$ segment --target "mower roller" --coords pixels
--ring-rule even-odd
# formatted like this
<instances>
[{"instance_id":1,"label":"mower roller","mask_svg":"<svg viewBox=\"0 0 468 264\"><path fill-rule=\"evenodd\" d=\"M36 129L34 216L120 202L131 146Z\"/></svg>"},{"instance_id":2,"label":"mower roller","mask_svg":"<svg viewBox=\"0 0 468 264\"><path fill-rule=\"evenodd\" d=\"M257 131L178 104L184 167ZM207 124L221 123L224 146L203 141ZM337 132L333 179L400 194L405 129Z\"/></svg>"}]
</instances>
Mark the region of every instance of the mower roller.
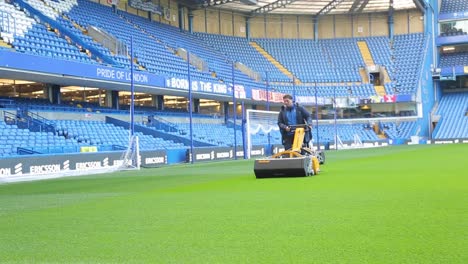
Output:
<instances>
[{"instance_id":1,"label":"mower roller","mask_svg":"<svg viewBox=\"0 0 468 264\"><path fill-rule=\"evenodd\" d=\"M303 177L317 175L320 170L320 164L324 164L325 160L325 154L321 151L315 151L307 147L303 147L303 142L305 134L305 129L306 125L296 125L295 128L293 145L291 149L280 152L269 157L255 160L254 171L256 178L294 177Z\"/></svg>"}]
</instances>

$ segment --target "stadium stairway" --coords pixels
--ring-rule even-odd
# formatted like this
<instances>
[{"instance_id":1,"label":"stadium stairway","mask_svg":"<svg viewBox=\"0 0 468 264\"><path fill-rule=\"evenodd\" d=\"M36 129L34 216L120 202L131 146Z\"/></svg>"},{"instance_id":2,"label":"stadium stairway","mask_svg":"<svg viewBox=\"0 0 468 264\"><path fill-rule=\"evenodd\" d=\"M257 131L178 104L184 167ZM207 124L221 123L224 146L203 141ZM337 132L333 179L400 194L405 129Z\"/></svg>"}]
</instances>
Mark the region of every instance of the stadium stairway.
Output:
<instances>
[{"instance_id":1,"label":"stadium stairway","mask_svg":"<svg viewBox=\"0 0 468 264\"><path fill-rule=\"evenodd\" d=\"M11 49L12 47L11 45L7 43L2 39L0 41L0 48L7 48Z\"/></svg>"},{"instance_id":2,"label":"stadium stairway","mask_svg":"<svg viewBox=\"0 0 468 264\"><path fill-rule=\"evenodd\" d=\"M54 132L55 128L50 121L33 112L23 109L18 108L17 113L7 111L3 111L3 115L5 120L9 120L15 124L16 124L18 128L23 129L27 129L33 132Z\"/></svg>"},{"instance_id":3,"label":"stadium stairway","mask_svg":"<svg viewBox=\"0 0 468 264\"><path fill-rule=\"evenodd\" d=\"M384 86L378 85L374 85L374 88L377 95L382 96L386 95L386 91Z\"/></svg>"},{"instance_id":4,"label":"stadium stairway","mask_svg":"<svg viewBox=\"0 0 468 264\"><path fill-rule=\"evenodd\" d=\"M358 41L357 44L362 57L367 67L372 66L376 64L374 60L370 49L366 41ZM383 82L384 84L388 83L392 83L390 78L386 68L382 66L380 71L383 75ZM382 96L386 95L385 85L383 86L374 86L375 91L377 95ZM365 83L369 82L369 79L367 73L365 69L361 68L360 70L360 74L363 79L364 84Z\"/></svg>"},{"instance_id":5,"label":"stadium stairway","mask_svg":"<svg viewBox=\"0 0 468 264\"><path fill-rule=\"evenodd\" d=\"M375 66L375 62L374 61L371 53L366 41L358 41L357 43L361 56L367 67L371 66ZM382 96L386 95L385 86L375 85L374 88L377 95ZM365 69L360 69L360 74L363 79L363 81L368 80L367 74Z\"/></svg>"},{"instance_id":6,"label":"stadium stairway","mask_svg":"<svg viewBox=\"0 0 468 264\"><path fill-rule=\"evenodd\" d=\"M258 44L255 42L250 42L250 45L254 48L261 54L276 67L284 74L290 78L296 81L296 84L300 84L302 82L296 77L286 68L272 56L266 51Z\"/></svg>"},{"instance_id":7,"label":"stadium stairway","mask_svg":"<svg viewBox=\"0 0 468 264\"><path fill-rule=\"evenodd\" d=\"M386 133L383 129L379 129L379 132L376 132L378 138L381 139L387 139L387 135Z\"/></svg>"},{"instance_id":8,"label":"stadium stairway","mask_svg":"<svg viewBox=\"0 0 468 264\"><path fill-rule=\"evenodd\" d=\"M358 41L357 44L362 57L366 65L367 66L371 66L375 65L372 55L366 42L364 41Z\"/></svg>"}]
</instances>

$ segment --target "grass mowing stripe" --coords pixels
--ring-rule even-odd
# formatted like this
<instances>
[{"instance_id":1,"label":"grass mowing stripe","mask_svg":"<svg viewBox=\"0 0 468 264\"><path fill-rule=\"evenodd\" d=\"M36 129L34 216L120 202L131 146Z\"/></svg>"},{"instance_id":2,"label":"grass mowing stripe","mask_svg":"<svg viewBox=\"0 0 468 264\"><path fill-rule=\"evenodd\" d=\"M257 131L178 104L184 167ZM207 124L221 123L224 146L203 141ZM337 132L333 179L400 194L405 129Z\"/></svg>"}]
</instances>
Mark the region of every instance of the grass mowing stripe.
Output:
<instances>
[{"instance_id":1,"label":"grass mowing stripe","mask_svg":"<svg viewBox=\"0 0 468 264\"><path fill-rule=\"evenodd\" d=\"M322 174L313 177L269 179L256 180L253 174L253 161L234 161L166 167L94 177L83 177L4 185L0 186L0 201L7 196L10 203L28 203L24 210L6 211L0 219L0 242L1 262L29 263L33 262L140 263L144 262L175 263L237 263L241 262L274 263L467 263L468 257L465 249L468 235L467 219L468 185L463 159L468 151L465 145L432 145L329 152ZM53 200L78 195L78 201L44 206L30 198L37 194L37 199Z\"/></svg>"}]
</instances>

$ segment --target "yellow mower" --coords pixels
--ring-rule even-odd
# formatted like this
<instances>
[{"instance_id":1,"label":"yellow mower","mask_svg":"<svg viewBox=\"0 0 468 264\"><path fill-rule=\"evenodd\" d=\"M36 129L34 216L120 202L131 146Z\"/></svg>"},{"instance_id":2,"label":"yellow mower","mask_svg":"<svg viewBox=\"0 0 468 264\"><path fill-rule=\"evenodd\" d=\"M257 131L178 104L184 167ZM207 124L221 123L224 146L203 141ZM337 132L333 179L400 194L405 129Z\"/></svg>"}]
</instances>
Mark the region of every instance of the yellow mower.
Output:
<instances>
[{"instance_id":1,"label":"yellow mower","mask_svg":"<svg viewBox=\"0 0 468 264\"><path fill-rule=\"evenodd\" d=\"M325 160L325 154L321 151L316 151L303 146L303 142L305 134L305 129L306 125L295 126L294 139L293 144L291 149L280 152L269 157L255 160L254 171L256 178L292 177L302 177L316 175L320 172L320 164L324 164Z\"/></svg>"}]
</instances>

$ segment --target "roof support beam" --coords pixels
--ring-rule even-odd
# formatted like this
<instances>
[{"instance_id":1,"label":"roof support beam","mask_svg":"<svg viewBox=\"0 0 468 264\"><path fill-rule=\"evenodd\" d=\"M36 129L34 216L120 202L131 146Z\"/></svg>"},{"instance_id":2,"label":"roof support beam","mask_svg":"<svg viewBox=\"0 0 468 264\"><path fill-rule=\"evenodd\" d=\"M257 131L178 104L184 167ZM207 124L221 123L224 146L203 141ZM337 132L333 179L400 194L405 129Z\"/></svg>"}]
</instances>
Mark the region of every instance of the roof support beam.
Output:
<instances>
[{"instance_id":1,"label":"roof support beam","mask_svg":"<svg viewBox=\"0 0 468 264\"><path fill-rule=\"evenodd\" d=\"M388 6L388 11L389 17L392 17L393 18L394 11L393 2L394 4L393 0L390 0L389 7Z\"/></svg>"},{"instance_id":2,"label":"roof support beam","mask_svg":"<svg viewBox=\"0 0 468 264\"><path fill-rule=\"evenodd\" d=\"M317 13L317 16L324 15L328 13L335 8L345 0L334 0L330 2L323 8Z\"/></svg>"},{"instance_id":3,"label":"roof support beam","mask_svg":"<svg viewBox=\"0 0 468 264\"><path fill-rule=\"evenodd\" d=\"M354 10L357 10L361 4L362 0L354 0L353 5L351 7L349 11L353 13L356 11Z\"/></svg>"},{"instance_id":4,"label":"roof support beam","mask_svg":"<svg viewBox=\"0 0 468 264\"><path fill-rule=\"evenodd\" d=\"M414 3L419 10L424 14L425 14L426 4L423 0L413 0Z\"/></svg>"},{"instance_id":5,"label":"roof support beam","mask_svg":"<svg viewBox=\"0 0 468 264\"><path fill-rule=\"evenodd\" d=\"M352 11L356 13L360 13L362 12L369 2L369 0L364 0L360 7L356 10L354 10Z\"/></svg>"},{"instance_id":6,"label":"roof support beam","mask_svg":"<svg viewBox=\"0 0 468 264\"><path fill-rule=\"evenodd\" d=\"M298 0L278 0L269 4L251 11L251 15L254 16L267 13L279 8L284 7Z\"/></svg>"},{"instance_id":7,"label":"roof support beam","mask_svg":"<svg viewBox=\"0 0 468 264\"><path fill-rule=\"evenodd\" d=\"M389 1L388 12L388 23L389 37L393 44L394 34L394 11L393 0L391 0ZM391 52L393 52L393 48L391 48ZM393 59L392 62L393 64Z\"/></svg>"}]
</instances>

